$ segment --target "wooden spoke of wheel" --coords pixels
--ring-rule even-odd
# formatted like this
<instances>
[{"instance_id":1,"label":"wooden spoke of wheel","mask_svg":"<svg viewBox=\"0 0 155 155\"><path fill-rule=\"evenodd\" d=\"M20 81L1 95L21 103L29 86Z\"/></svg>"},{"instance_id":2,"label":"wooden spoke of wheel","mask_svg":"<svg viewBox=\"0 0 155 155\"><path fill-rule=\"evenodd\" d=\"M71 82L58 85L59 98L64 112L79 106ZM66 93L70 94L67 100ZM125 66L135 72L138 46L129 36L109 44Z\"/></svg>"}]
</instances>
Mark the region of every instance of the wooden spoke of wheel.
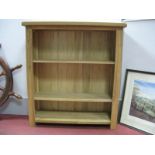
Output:
<instances>
[{"instance_id":1,"label":"wooden spoke of wheel","mask_svg":"<svg viewBox=\"0 0 155 155\"><path fill-rule=\"evenodd\" d=\"M0 73L0 76L6 75L6 73L4 71Z\"/></svg>"},{"instance_id":2,"label":"wooden spoke of wheel","mask_svg":"<svg viewBox=\"0 0 155 155\"><path fill-rule=\"evenodd\" d=\"M5 75L6 79L5 77L6 83L5 88L1 88L2 92L3 90L2 96L0 96L0 106L1 106L5 103L9 96L9 93L12 92L13 84L12 72L11 71L9 68L8 64L1 58L0 59L0 65L3 70L4 71L2 71L0 76Z\"/></svg>"},{"instance_id":3,"label":"wooden spoke of wheel","mask_svg":"<svg viewBox=\"0 0 155 155\"><path fill-rule=\"evenodd\" d=\"M22 67L21 63L20 65L18 65L15 67L11 69L11 73L12 72ZM0 74L0 76L2 76L6 75L5 71L2 71Z\"/></svg>"}]
</instances>

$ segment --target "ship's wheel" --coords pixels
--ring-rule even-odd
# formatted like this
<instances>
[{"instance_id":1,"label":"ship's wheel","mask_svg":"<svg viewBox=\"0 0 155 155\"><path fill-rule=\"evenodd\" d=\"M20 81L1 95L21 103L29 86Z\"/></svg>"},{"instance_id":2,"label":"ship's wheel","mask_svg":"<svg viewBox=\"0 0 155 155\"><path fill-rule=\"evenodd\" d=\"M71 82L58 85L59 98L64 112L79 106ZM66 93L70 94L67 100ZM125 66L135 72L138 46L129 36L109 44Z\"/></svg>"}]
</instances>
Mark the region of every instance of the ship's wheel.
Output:
<instances>
[{"instance_id":1,"label":"ship's wheel","mask_svg":"<svg viewBox=\"0 0 155 155\"><path fill-rule=\"evenodd\" d=\"M22 67L22 65L18 65L15 67L11 69L10 69L8 64L0 57L0 107L4 105L10 96L13 96L17 98L17 99L21 99L23 98L19 95L18 95L14 92L13 91L13 77L12 72Z\"/></svg>"}]
</instances>

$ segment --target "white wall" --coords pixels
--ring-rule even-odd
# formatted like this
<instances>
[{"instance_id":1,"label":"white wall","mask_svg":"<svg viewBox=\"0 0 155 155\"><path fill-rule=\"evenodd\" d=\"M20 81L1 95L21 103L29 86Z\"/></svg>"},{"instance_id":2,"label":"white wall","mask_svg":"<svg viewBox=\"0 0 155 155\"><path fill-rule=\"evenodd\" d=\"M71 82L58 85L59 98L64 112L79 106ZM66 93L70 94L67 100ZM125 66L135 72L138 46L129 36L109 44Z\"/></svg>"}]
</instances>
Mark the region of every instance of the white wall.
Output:
<instances>
[{"instance_id":1,"label":"white wall","mask_svg":"<svg viewBox=\"0 0 155 155\"><path fill-rule=\"evenodd\" d=\"M21 64L23 65L22 69L18 70L14 72L14 91L20 94L23 98L27 98L27 93L26 88L27 90L26 83L26 67L25 62L26 64L25 49L25 30L23 26L21 26L21 24L22 20L0 20L0 43L2 46L0 49L0 56L1 56L7 60L7 61L11 68L12 67L16 66L17 64Z\"/></svg>"},{"instance_id":2,"label":"white wall","mask_svg":"<svg viewBox=\"0 0 155 155\"><path fill-rule=\"evenodd\" d=\"M27 101L27 91L26 72L26 66L25 39L25 28L22 26L21 25L22 20L0 20L0 43L2 46L0 49L0 56L1 56L5 59L6 59L10 67L13 67L17 65L17 64L21 64L23 65L22 69L20 69L14 72L13 76L14 78L14 89L13 89L15 92L20 94L23 98L23 100L19 101L18 101L13 98L9 99L6 106L0 108L0 113L3 114L12 114L27 115L27 108L28 110Z\"/></svg>"},{"instance_id":3,"label":"white wall","mask_svg":"<svg viewBox=\"0 0 155 155\"><path fill-rule=\"evenodd\" d=\"M123 50L122 71L121 90L121 94L123 93L124 81L124 80L126 69L131 69L145 71L151 72L155 72L155 20L140 20L138 21L131 21L127 22L127 28L124 29L124 35Z\"/></svg>"}]
</instances>

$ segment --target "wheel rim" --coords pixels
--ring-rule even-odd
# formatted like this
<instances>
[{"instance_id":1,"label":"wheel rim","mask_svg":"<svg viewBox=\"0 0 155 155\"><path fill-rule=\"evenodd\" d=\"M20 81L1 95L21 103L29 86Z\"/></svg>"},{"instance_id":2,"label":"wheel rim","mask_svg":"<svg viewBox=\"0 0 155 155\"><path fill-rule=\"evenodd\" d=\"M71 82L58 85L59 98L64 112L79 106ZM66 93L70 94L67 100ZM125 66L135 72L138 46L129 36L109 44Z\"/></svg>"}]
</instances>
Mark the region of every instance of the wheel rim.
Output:
<instances>
[{"instance_id":1,"label":"wheel rim","mask_svg":"<svg viewBox=\"0 0 155 155\"><path fill-rule=\"evenodd\" d=\"M6 102L9 96L9 92L13 91L12 90L13 84L12 73L10 69L9 68L8 64L1 58L0 59L0 73L2 73L2 72L6 74L1 76L0 77L0 90L1 88L0 92L1 90L0 95L0 106L3 106Z\"/></svg>"}]
</instances>

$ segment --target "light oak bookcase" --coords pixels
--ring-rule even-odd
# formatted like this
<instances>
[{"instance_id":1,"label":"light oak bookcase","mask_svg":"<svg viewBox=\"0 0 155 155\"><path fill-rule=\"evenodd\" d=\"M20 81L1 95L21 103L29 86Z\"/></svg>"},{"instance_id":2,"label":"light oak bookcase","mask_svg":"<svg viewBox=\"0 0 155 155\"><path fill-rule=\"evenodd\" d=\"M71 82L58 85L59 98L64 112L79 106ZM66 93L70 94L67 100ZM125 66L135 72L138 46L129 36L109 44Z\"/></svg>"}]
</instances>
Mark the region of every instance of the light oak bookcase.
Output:
<instances>
[{"instance_id":1,"label":"light oak bookcase","mask_svg":"<svg viewBox=\"0 0 155 155\"><path fill-rule=\"evenodd\" d=\"M33 126L37 123L52 123L75 124L93 124L110 125L111 130L112 129L116 128L120 87L120 75L121 59L122 37L123 28L127 25L124 23L113 23L69 22L23 22L22 25L26 26L26 37L27 59L27 73L28 85L29 119L30 125Z\"/></svg>"}]
</instances>

